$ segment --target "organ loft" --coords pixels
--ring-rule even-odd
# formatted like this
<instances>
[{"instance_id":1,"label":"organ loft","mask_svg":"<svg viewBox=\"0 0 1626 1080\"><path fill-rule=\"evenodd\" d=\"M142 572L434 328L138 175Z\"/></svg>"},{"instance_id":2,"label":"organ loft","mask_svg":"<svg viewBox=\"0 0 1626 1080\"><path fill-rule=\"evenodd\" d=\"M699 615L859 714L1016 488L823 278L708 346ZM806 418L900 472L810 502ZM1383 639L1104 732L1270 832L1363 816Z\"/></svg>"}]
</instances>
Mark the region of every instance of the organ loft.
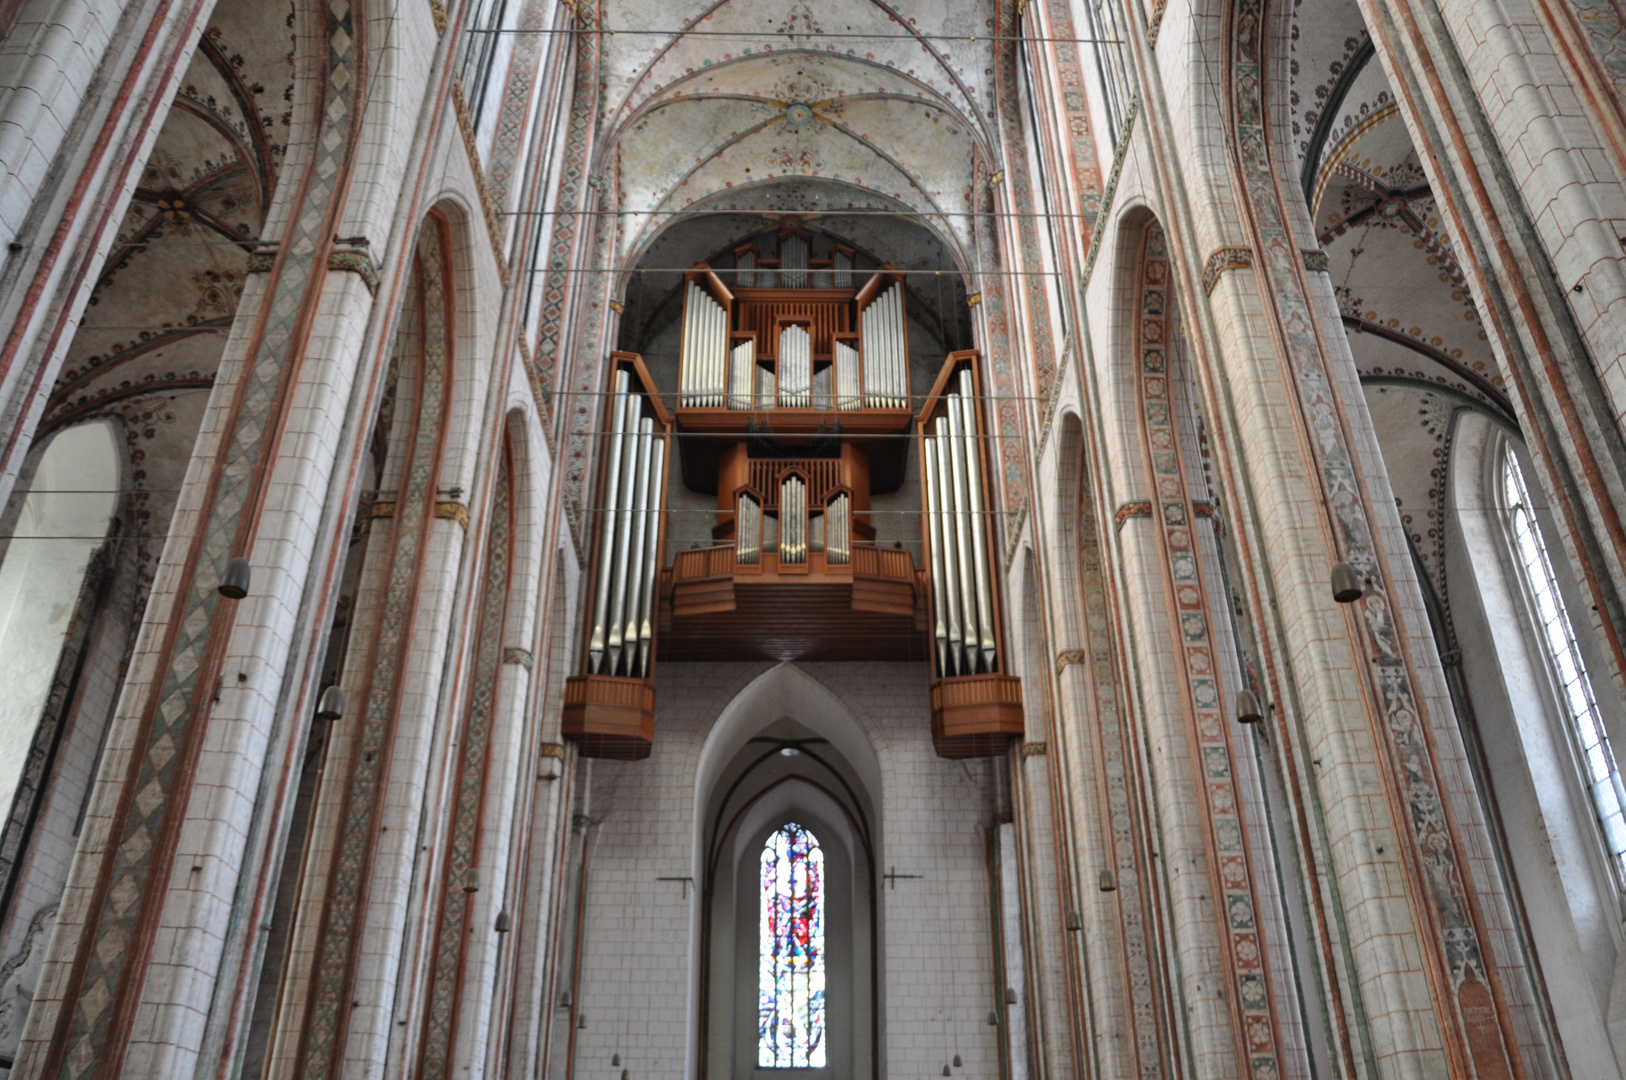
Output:
<instances>
[{"instance_id":1,"label":"organ loft","mask_svg":"<svg viewBox=\"0 0 1626 1080\"><path fill-rule=\"evenodd\" d=\"M991 521L979 355L968 349L933 358L910 350L909 275L890 265L859 268L852 247L792 222L725 252L731 266L696 265L683 274L680 333L675 357L617 352L604 415L590 621L584 629L582 671L567 682L563 730L587 755L636 760L648 755L654 735L656 662L730 659L927 661L931 667L931 734L936 753L951 759L998 753L1024 730L1020 683L1005 666ZM668 511L699 496L716 496L708 536L673 540Z\"/></svg>"}]
</instances>

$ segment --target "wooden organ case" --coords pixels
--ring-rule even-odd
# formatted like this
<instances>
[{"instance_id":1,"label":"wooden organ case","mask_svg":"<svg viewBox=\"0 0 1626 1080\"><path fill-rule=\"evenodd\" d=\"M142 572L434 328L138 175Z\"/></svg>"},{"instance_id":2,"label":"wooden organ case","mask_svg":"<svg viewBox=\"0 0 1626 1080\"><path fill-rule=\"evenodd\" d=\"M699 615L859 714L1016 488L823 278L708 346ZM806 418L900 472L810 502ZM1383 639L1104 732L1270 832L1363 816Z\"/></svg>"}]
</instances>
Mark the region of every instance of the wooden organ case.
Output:
<instances>
[{"instance_id":1,"label":"wooden organ case","mask_svg":"<svg viewBox=\"0 0 1626 1080\"><path fill-rule=\"evenodd\" d=\"M607 416L608 447L600 466L601 509L583 674L567 682L564 731L589 756L642 758L653 740L654 654L667 661L765 659L926 661L930 666L933 746L945 758L998 754L1023 728L1019 683L1007 671L976 352L951 353L919 414L912 409L904 275L888 267L857 274L850 249L835 245L829 259L811 261L809 237L787 229L775 260L760 259L753 244L736 250L732 289L705 263L686 273L675 413L668 417L640 357L616 353L618 387ZM674 455L688 490L717 497L711 538L665 556L665 468ZM902 539L878 543L871 494L897 493L906 485L912 447L919 481L919 560ZM644 479L660 484L659 495L640 496Z\"/></svg>"}]
</instances>

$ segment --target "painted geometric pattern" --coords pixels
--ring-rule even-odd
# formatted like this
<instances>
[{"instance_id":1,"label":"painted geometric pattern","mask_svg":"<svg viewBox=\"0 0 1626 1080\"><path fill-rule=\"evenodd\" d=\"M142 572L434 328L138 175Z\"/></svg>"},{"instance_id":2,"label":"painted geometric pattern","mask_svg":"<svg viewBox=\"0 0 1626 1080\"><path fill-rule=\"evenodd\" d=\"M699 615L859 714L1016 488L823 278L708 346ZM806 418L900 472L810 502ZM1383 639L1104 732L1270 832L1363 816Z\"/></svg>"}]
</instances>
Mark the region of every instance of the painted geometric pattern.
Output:
<instances>
[{"instance_id":1,"label":"painted geometric pattern","mask_svg":"<svg viewBox=\"0 0 1626 1080\"><path fill-rule=\"evenodd\" d=\"M1045 7L1047 23L1045 36L1050 38L1057 78L1060 84L1065 123L1064 140L1071 152L1082 228L1089 229L1093 227L1102 203L1102 179L1090 125L1088 102L1086 98L1071 4L1065 0L1047 0Z\"/></svg>"},{"instance_id":2,"label":"painted geometric pattern","mask_svg":"<svg viewBox=\"0 0 1626 1080\"><path fill-rule=\"evenodd\" d=\"M498 677L504 654L502 643L506 619L506 601L511 573L511 513L509 453L502 453L494 489L485 577L481 596L477 648L467 724L462 733L438 931L434 950L427 1019L421 1061L421 1080L443 1080L447 1076L459 1012L470 914L475 894L469 887L469 874L478 872L480 832L490 757L492 722L496 715Z\"/></svg>"},{"instance_id":3,"label":"painted geometric pattern","mask_svg":"<svg viewBox=\"0 0 1626 1080\"><path fill-rule=\"evenodd\" d=\"M103 1047L115 1055L123 1034L107 1030L118 999L137 991L130 962L146 951L136 935L152 933L151 913L168 884L152 878L154 870L167 866L186 800L173 798L175 777L202 746L195 702L221 581L244 510L253 496L269 431L280 421L284 405L278 387L295 346L302 311L321 272L314 255L327 243L332 205L347 170L359 69L364 61L348 0L328 0L326 106L309 173L306 198L284 244L282 266L273 283L265 329L236 393L237 415L217 458L213 498L207 508L202 545L181 589L183 608L160 686L128 785L133 795L111 827L112 847L105 891L99 892L85 918L92 929L77 961L76 992L58 1075L65 1080L91 1076Z\"/></svg>"},{"instance_id":4,"label":"painted geometric pattern","mask_svg":"<svg viewBox=\"0 0 1626 1080\"><path fill-rule=\"evenodd\" d=\"M575 36L576 66L564 162L560 177L557 202L558 216L553 228L543 289L543 303L534 365L544 394L542 407L550 412L549 420L558 423L551 399L561 347L567 298L575 278L569 271L581 218L576 212L581 199L595 102L600 41L595 33Z\"/></svg>"},{"instance_id":5,"label":"painted geometric pattern","mask_svg":"<svg viewBox=\"0 0 1626 1080\"><path fill-rule=\"evenodd\" d=\"M1002 141L1013 200L1023 267L1031 271L1041 270L1045 265L1040 253L1026 145L1022 130L1017 64L1024 63L1014 5L1000 4L1009 38L998 51L999 87L1001 99ZM1056 375L1053 344L1050 336L1049 280L1040 272L1021 275L1027 294L1027 312L1036 390L1042 399L1052 392Z\"/></svg>"},{"instance_id":6,"label":"painted geometric pattern","mask_svg":"<svg viewBox=\"0 0 1626 1080\"><path fill-rule=\"evenodd\" d=\"M1440 790L1410 668L1386 590L1376 541L1363 506L1359 482L1338 403L1314 330L1314 316L1298 278L1302 257L1286 228L1264 128L1262 0L1240 0L1235 15L1234 91L1238 160L1254 216L1262 287L1278 318L1313 453L1319 465L1326 506L1333 516L1345 557L1369 588L1356 603L1379 711L1376 733L1390 760L1392 789L1404 804L1401 827L1410 826L1410 846L1420 898L1428 903L1437 938L1431 954L1443 961L1463 1039L1457 1044L1471 1057L1479 1076L1510 1076L1517 1052L1499 1023L1489 983L1494 976L1482 944L1464 874L1463 862Z\"/></svg>"},{"instance_id":7,"label":"painted geometric pattern","mask_svg":"<svg viewBox=\"0 0 1626 1080\"><path fill-rule=\"evenodd\" d=\"M420 358L417 407L407 414L413 427L404 446L407 462L397 501L389 541L380 554L385 561L382 610L365 668L368 679L361 730L349 765L337 847L330 876L321 934L316 948L316 984L309 1009L300 1074L307 1080L336 1075L349 1015L350 993L366 905L367 889L400 708L401 680L412 646L412 632L418 607L418 585L439 470L449 361L446 331L448 304L442 236L438 219L430 218L422 226L415 265L418 281Z\"/></svg>"},{"instance_id":8,"label":"painted geometric pattern","mask_svg":"<svg viewBox=\"0 0 1626 1080\"><path fill-rule=\"evenodd\" d=\"M1182 376L1170 371L1167 317L1169 266L1163 231L1154 225L1147 228L1142 251L1138 340L1143 431L1148 445L1149 462L1172 595L1183 675L1193 721L1191 733L1201 776L1202 806L1208 827L1206 839L1228 965L1235 993L1231 996L1253 1080L1277 1080L1280 1074L1255 898L1238 799L1232 752L1221 694L1206 593L1193 540L1191 503L1184 473L1170 382Z\"/></svg>"},{"instance_id":9,"label":"painted geometric pattern","mask_svg":"<svg viewBox=\"0 0 1626 1080\"><path fill-rule=\"evenodd\" d=\"M1165 1075L1162 1056L1163 1039L1158 1024L1156 956L1148 935L1147 897L1141 880L1142 850L1130 763L1128 759L1116 660L1108 627L1113 626L1090 479L1086 476L1082 482L1078 519L1080 547L1079 574L1084 603L1096 731L1107 798L1108 823L1117 888L1115 896L1126 967L1133 1052L1137 1061L1134 1075L1144 1080L1158 1080Z\"/></svg>"}]
</instances>

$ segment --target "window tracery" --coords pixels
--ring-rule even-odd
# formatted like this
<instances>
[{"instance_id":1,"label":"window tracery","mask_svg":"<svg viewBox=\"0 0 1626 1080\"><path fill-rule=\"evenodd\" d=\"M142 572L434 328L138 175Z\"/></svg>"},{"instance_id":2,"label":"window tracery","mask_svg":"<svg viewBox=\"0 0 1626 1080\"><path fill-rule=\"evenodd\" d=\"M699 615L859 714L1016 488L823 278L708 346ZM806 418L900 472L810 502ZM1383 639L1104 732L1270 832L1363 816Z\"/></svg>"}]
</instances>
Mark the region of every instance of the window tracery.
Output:
<instances>
[{"instance_id":1,"label":"window tracery","mask_svg":"<svg viewBox=\"0 0 1626 1080\"><path fill-rule=\"evenodd\" d=\"M1548 553L1533 514L1529 490L1513 448L1504 446L1501 469L1501 483L1514 554L1533 606L1540 637L1556 679L1560 700L1579 756L1582 773L1614 868L1617 884L1626 883L1626 793L1595 694Z\"/></svg>"}]
</instances>

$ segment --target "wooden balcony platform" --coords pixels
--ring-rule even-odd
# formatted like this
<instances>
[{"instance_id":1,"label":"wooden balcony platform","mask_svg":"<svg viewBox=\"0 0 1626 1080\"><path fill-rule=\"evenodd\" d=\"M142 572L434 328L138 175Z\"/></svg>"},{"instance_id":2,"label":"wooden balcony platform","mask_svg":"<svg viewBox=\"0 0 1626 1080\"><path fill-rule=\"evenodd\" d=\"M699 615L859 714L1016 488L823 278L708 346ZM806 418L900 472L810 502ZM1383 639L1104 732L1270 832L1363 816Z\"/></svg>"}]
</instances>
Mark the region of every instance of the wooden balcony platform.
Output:
<instances>
[{"instance_id":1,"label":"wooden balcony platform","mask_svg":"<svg viewBox=\"0 0 1626 1080\"><path fill-rule=\"evenodd\" d=\"M562 714L562 734L576 743L583 756L619 760L640 760L649 756L653 740L655 695L652 680L587 674L567 679Z\"/></svg>"},{"instance_id":2,"label":"wooden balcony platform","mask_svg":"<svg viewBox=\"0 0 1626 1080\"><path fill-rule=\"evenodd\" d=\"M758 566L739 565L732 544L681 551L663 579L658 659L669 661L762 659L925 661L926 578L908 551L855 545L850 565L830 565L823 552L812 552L806 565L781 566L775 552L764 552Z\"/></svg>"},{"instance_id":3,"label":"wooden balcony platform","mask_svg":"<svg viewBox=\"0 0 1626 1080\"><path fill-rule=\"evenodd\" d=\"M1020 681L1017 677L1000 674L982 674L933 680L931 692L932 734L935 751L943 758L966 758L1004 753L1011 739L1025 733Z\"/></svg>"}]
</instances>

